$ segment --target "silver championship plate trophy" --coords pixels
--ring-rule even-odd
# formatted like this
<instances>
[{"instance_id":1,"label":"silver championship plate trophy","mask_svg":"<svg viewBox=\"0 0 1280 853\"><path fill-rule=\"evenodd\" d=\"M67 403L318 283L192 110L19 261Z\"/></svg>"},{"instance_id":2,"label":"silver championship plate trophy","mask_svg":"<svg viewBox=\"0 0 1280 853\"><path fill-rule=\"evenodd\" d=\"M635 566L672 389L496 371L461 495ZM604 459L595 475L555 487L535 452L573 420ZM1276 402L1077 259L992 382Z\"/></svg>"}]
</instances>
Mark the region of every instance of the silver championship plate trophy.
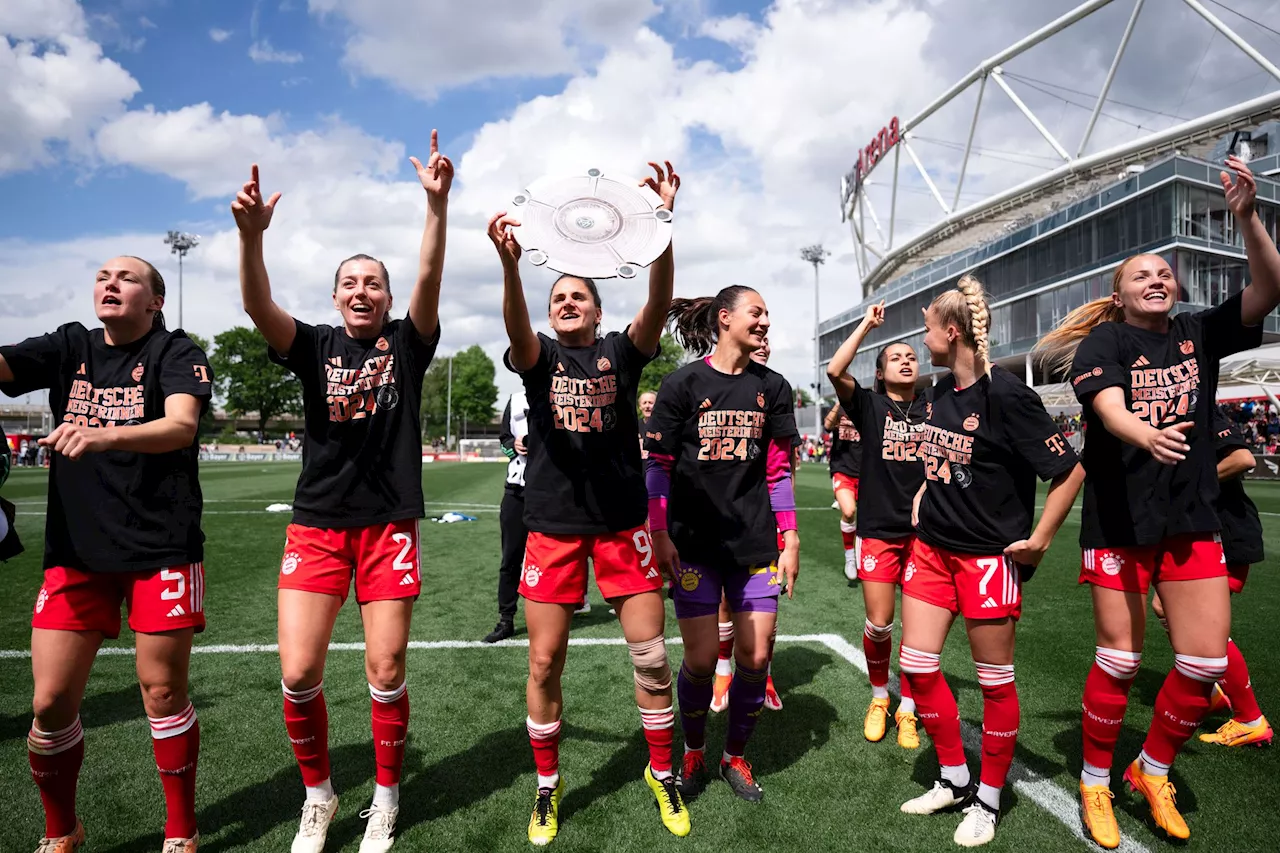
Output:
<instances>
[{"instance_id":1,"label":"silver championship plate trophy","mask_svg":"<svg viewBox=\"0 0 1280 853\"><path fill-rule=\"evenodd\" d=\"M513 199L521 224L511 230L529 262L565 274L592 279L621 278L629 280L663 254L670 242L673 212L664 208L658 194L638 181L622 177L609 177L594 167L581 176L540 178Z\"/></svg>"}]
</instances>

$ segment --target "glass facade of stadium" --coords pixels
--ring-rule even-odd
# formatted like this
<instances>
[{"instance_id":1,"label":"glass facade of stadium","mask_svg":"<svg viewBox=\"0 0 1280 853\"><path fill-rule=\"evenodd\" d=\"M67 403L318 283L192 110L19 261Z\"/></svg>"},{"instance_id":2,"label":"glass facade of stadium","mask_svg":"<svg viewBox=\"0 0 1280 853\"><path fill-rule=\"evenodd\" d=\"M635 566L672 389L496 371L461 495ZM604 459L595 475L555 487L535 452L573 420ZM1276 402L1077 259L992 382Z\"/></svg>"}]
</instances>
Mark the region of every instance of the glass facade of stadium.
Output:
<instances>
[{"instance_id":1,"label":"glass facade of stadium","mask_svg":"<svg viewBox=\"0 0 1280 853\"><path fill-rule=\"evenodd\" d=\"M1028 351L1072 309L1091 299L1110 294L1113 269L1125 258L1138 253L1158 253L1171 263L1181 287L1179 312L1216 305L1245 286L1249 278L1241 236L1223 199L1218 167L1201 160L1174 154L1082 200L1076 201L997 239L930 262L885 283L855 307L820 325L820 354L824 364L859 323L869 303L886 300L886 323L869 335L853 364L853 375L867 384L873 379L876 353L887 343L902 341L914 346L927 378L931 370L923 343L922 311L938 293L953 286L962 274L973 273L984 283L992 310L991 350L994 361L1022 376L1030 376ZM1280 212L1280 153L1272 153L1250 163L1259 179L1258 211L1274 241ZM1280 341L1280 317L1273 315L1265 319L1265 341ZM1033 384L1062 381L1036 373Z\"/></svg>"}]
</instances>

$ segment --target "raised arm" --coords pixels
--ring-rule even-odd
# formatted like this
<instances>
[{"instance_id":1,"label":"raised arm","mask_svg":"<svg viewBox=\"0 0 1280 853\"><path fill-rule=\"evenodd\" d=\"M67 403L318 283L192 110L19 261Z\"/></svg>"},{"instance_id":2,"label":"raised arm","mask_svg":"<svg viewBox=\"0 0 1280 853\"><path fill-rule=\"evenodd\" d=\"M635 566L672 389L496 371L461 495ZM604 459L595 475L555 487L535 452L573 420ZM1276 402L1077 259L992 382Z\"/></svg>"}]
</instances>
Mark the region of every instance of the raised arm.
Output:
<instances>
[{"instance_id":1,"label":"raised arm","mask_svg":"<svg viewBox=\"0 0 1280 853\"><path fill-rule=\"evenodd\" d=\"M521 250L510 229L520 223L503 212L492 217L488 224L488 235L494 244L502 263L503 271L503 317L510 345L510 365L518 372L528 371L536 364L540 354L540 345L531 323L518 267Z\"/></svg>"},{"instance_id":2,"label":"raised arm","mask_svg":"<svg viewBox=\"0 0 1280 853\"><path fill-rule=\"evenodd\" d=\"M454 175L454 167L450 160L438 152L438 130L432 129L429 160L425 166L413 156L410 160L427 195L426 219L421 244L418 276L409 302L409 317L417 333L424 339L430 339L437 329L440 291L445 253L448 195Z\"/></svg>"},{"instance_id":3,"label":"raised arm","mask_svg":"<svg viewBox=\"0 0 1280 853\"><path fill-rule=\"evenodd\" d=\"M823 426L825 430L829 432L835 429L840 419L840 407L837 405L831 407L824 419Z\"/></svg>"},{"instance_id":4,"label":"raised arm","mask_svg":"<svg viewBox=\"0 0 1280 853\"><path fill-rule=\"evenodd\" d=\"M242 302L244 308L271 348L283 355L290 351L296 332L296 323L291 315L273 301L263 254L263 238L281 194L277 192L264 202L260 187L258 164L253 164L251 179L243 185L231 207L240 235L240 273Z\"/></svg>"},{"instance_id":5,"label":"raised arm","mask_svg":"<svg viewBox=\"0 0 1280 853\"><path fill-rule=\"evenodd\" d=\"M1184 460L1190 448L1185 433L1194 427L1194 422L1185 422L1161 429L1152 426L1130 411L1125 404L1123 391L1118 385L1098 391L1092 398L1091 405L1109 432L1126 443L1146 450L1160 463L1173 465Z\"/></svg>"},{"instance_id":6,"label":"raised arm","mask_svg":"<svg viewBox=\"0 0 1280 853\"><path fill-rule=\"evenodd\" d=\"M828 363L827 374L837 393L837 398L846 398L852 395L857 383L848 371L858 351L869 332L883 324L885 317L885 304L883 299L880 303L870 306L861 322L836 352Z\"/></svg>"},{"instance_id":7,"label":"raised arm","mask_svg":"<svg viewBox=\"0 0 1280 853\"><path fill-rule=\"evenodd\" d=\"M668 245L662 255L650 266L648 299L634 318L629 330L630 339L639 351L647 355L653 354L658 347L672 299L674 283L674 259L672 246ZM681 183L670 162L665 160L665 169L652 161L648 165L655 170L657 178L650 177L641 182L662 197L664 208L673 212L675 197Z\"/></svg>"},{"instance_id":8,"label":"raised arm","mask_svg":"<svg viewBox=\"0 0 1280 853\"><path fill-rule=\"evenodd\" d=\"M1280 254L1256 211L1255 204L1257 188L1253 173L1243 161L1231 155L1227 161L1228 168L1235 173L1235 181L1226 170L1219 173L1228 206L1235 217L1242 232L1252 282L1244 289L1242 299L1242 323L1247 326L1256 326L1280 304Z\"/></svg>"}]
</instances>

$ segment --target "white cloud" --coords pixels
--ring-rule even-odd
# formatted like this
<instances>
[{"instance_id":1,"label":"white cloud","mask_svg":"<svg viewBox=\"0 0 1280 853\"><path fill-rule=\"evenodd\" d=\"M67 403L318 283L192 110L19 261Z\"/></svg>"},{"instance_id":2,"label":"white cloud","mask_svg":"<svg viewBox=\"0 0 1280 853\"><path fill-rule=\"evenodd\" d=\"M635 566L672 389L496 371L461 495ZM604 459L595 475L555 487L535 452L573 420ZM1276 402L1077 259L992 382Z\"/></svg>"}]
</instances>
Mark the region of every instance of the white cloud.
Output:
<instances>
[{"instance_id":1,"label":"white cloud","mask_svg":"<svg viewBox=\"0 0 1280 853\"><path fill-rule=\"evenodd\" d=\"M630 39L637 27L660 11L654 0L542 0L536 3L514 0L451 4L447 15L425 12L407 13L401 0L308 0L310 13L325 18L342 19L350 28L343 62L357 74L384 79L411 95L429 100L442 90L492 78L553 76L575 72L583 65L584 53Z\"/></svg>"},{"instance_id":2,"label":"white cloud","mask_svg":"<svg viewBox=\"0 0 1280 853\"><path fill-rule=\"evenodd\" d=\"M89 134L99 123L123 111L125 103L140 89L138 82L117 63L104 57L98 44L78 36L62 35L54 43L14 42L0 37L0 174L54 162L52 145L67 143L73 155L89 156ZM24 32L36 32L30 26Z\"/></svg>"},{"instance_id":3,"label":"white cloud","mask_svg":"<svg viewBox=\"0 0 1280 853\"><path fill-rule=\"evenodd\" d=\"M271 45L269 39L263 38L253 43L249 49L249 57L257 64L267 63L296 64L303 61L303 56L300 52L276 50Z\"/></svg>"},{"instance_id":4,"label":"white cloud","mask_svg":"<svg viewBox=\"0 0 1280 853\"><path fill-rule=\"evenodd\" d=\"M222 43L228 40L233 35L233 31L219 28L211 28L208 33L211 40L217 43Z\"/></svg>"},{"instance_id":5,"label":"white cloud","mask_svg":"<svg viewBox=\"0 0 1280 853\"><path fill-rule=\"evenodd\" d=\"M79 36L85 34L87 25L83 11L75 0L5 0L0 6L0 34L16 40L52 40L64 35Z\"/></svg>"},{"instance_id":6,"label":"white cloud","mask_svg":"<svg viewBox=\"0 0 1280 853\"><path fill-rule=\"evenodd\" d=\"M145 29L154 29L159 27L146 16L141 16L138 22L141 27Z\"/></svg>"}]
</instances>

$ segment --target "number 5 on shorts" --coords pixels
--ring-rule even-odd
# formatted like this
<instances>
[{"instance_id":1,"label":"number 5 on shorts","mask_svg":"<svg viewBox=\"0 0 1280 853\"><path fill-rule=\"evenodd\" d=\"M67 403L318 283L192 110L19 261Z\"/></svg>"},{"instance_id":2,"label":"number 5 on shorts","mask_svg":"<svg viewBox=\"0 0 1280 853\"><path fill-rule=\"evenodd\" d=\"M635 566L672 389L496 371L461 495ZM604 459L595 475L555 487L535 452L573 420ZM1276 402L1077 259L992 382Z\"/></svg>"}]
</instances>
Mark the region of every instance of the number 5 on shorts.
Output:
<instances>
[{"instance_id":1,"label":"number 5 on shorts","mask_svg":"<svg viewBox=\"0 0 1280 853\"><path fill-rule=\"evenodd\" d=\"M653 550L648 533L644 530L637 530L633 535L633 542L637 551L641 557L641 567L644 568L648 567L652 559Z\"/></svg>"},{"instance_id":2,"label":"number 5 on shorts","mask_svg":"<svg viewBox=\"0 0 1280 853\"><path fill-rule=\"evenodd\" d=\"M171 589L166 586L160 593L160 599L167 601L174 600L182 598L186 591L186 579L182 572L169 569L162 569L160 573L160 580L166 584L172 581L177 581L177 589Z\"/></svg>"}]
</instances>

